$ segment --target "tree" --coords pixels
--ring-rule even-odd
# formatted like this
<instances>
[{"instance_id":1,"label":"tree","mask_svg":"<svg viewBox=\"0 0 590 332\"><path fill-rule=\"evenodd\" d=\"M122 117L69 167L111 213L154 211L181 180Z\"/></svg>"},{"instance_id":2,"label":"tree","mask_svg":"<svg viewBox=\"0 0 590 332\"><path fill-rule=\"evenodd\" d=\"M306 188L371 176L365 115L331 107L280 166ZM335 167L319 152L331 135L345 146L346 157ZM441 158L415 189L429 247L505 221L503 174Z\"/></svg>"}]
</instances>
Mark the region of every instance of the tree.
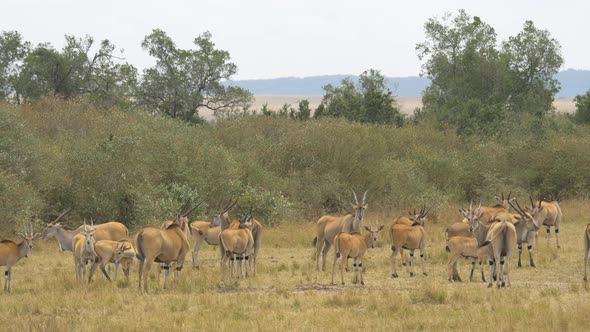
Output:
<instances>
[{"instance_id":1,"label":"tree","mask_svg":"<svg viewBox=\"0 0 590 332\"><path fill-rule=\"evenodd\" d=\"M502 48L498 49L495 30L476 16L472 17L462 9L454 16L448 14L441 19L431 18L425 24L426 41L416 45L419 59L423 61L423 73L431 79L432 83L423 93L423 113L426 117L433 116L440 122L449 124L462 133L493 133L500 129L510 113L526 112L541 115L551 108L553 97L559 89L559 84L553 77L557 72L562 63L559 44L552 38L546 30L538 30L531 21L525 22L523 31L502 44ZM472 118L466 119L467 113Z\"/></svg>"},{"instance_id":2,"label":"tree","mask_svg":"<svg viewBox=\"0 0 590 332\"><path fill-rule=\"evenodd\" d=\"M12 96L16 93L16 86L18 79L18 75L21 69L22 63L30 48L30 43L23 41L21 35L15 31L3 31L0 34L0 100L4 100Z\"/></svg>"},{"instance_id":3,"label":"tree","mask_svg":"<svg viewBox=\"0 0 590 332\"><path fill-rule=\"evenodd\" d=\"M309 106L309 101L306 99L304 99L300 101L298 105L298 109L291 108L290 114L290 118L300 120L305 120L309 119L311 114L311 110Z\"/></svg>"},{"instance_id":4,"label":"tree","mask_svg":"<svg viewBox=\"0 0 590 332\"><path fill-rule=\"evenodd\" d=\"M250 92L241 88L232 86L225 87L221 81L230 79L237 71L236 65L230 61L230 56L227 51L215 49L210 32L206 32L194 39L195 50L187 50L179 49L168 35L163 30L155 29L151 34L147 35L142 43L142 47L156 60L156 66L144 70L144 75L139 87L137 97L141 106L151 113L160 114L193 122L200 122L204 121L199 117L199 109L208 109L213 111L216 116L221 116L226 112L231 112L250 105L253 98Z\"/></svg>"},{"instance_id":5,"label":"tree","mask_svg":"<svg viewBox=\"0 0 590 332\"><path fill-rule=\"evenodd\" d=\"M401 126L403 123L403 117L399 112L394 98L392 93L387 87L385 78L376 70L371 69L362 73L359 77L358 87L351 79L347 78L342 80L342 86L336 87L329 84L323 87L325 93L321 103L314 115L315 118L326 116L337 117L342 117L352 121L367 123L394 124Z\"/></svg>"},{"instance_id":6,"label":"tree","mask_svg":"<svg viewBox=\"0 0 590 332\"><path fill-rule=\"evenodd\" d=\"M478 100L485 104L496 104L505 102L508 96L506 89L506 73L502 58L496 48L496 34L493 28L476 16L472 17L463 10L459 10L458 14L454 17L449 14L445 15L442 20L431 18L425 24L426 41L416 45L419 59L423 61L423 73L431 79L432 83L424 92L423 98L424 110L437 113L442 118L449 118L447 112L453 112L446 107L451 104L456 105L459 101Z\"/></svg>"},{"instance_id":7,"label":"tree","mask_svg":"<svg viewBox=\"0 0 590 332\"><path fill-rule=\"evenodd\" d=\"M560 86L559 82L555 77L563 63L560 44L553 38L547 30L538 30L532 21L526 21L522 31L515 36L509 38L502 46L503 52L508 61L511 77L511 92L510 107L514 112L542 113L551 109L554 96L559 90Z\"/></svg>"},{"instance_id":8,"label":"tree","mask_svg":"<svg viewBox=\"0 0 590 332\"><path fill-rule=\"evenodd\" d=\"M101 41L99 48L93 55L91 51L95 44L95 39L89 36L82 38L65 35L66 44L61 51L55 50L51 44L41 44L28 53L25 59L14 88L16 92L18 102L32 100L44 96L57 96L65 99L84 95L88 95L96 101L110 104L125 99L129 96L136 81L136 69L127 63L119 63L120 58L114 55L116 47L107 40Z\"/></svg>"},{"instance_id":9,"label":"tree","mask_svg":"<svg viewBox=\"0 0 590 332\"><path fill-rule=\"evenodd\" d=\"M582 95L577 95L574 100L576 107L576 111L574 117L578 122L586 124L590 123L590 89L586 94Z\"/></svg>"}]
</instances>

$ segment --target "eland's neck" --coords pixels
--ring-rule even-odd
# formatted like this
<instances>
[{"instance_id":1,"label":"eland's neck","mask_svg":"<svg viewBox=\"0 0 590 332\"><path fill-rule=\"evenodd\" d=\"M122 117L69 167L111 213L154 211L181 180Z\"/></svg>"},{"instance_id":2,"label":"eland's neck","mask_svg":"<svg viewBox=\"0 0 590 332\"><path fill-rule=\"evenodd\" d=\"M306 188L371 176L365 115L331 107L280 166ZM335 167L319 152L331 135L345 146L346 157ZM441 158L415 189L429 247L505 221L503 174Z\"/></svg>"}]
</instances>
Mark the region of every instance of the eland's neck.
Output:
<instances>
[{"instance_id":1,"label":"eland's neck","mask_svg":"<svg viewBox=\"0 0 590 332\"><path fill-rule=\"evenodd\" d=\"M19 260L25 257L27 257L30 250L29 246L27 245L26 241L23 240L21 243L17 244L18 253L19 257Z\"/></svg>"}]
</instances>

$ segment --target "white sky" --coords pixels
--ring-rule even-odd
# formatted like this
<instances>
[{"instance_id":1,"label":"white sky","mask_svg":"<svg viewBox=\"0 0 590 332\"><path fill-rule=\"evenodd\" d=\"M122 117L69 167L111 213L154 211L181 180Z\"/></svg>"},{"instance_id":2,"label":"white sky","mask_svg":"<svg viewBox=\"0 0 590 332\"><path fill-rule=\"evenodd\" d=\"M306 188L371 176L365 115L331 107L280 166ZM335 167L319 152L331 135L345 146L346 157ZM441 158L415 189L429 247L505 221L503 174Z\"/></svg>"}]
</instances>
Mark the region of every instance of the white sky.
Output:
<instances>
[{"instance_id":1,"label":"white sky","mask_svg":"<svg viewBox=\"0 0 590 332\"><path fill-rule=\"evenodd\" d=\"M590 69L590 45L586 42L590 9L590 1L505 0L487 1L439 1L435 0L407 1L341 0L337 1L307 0L288 1L274 0L169 0L165 1L143 0L6 0L0 6L0 30L17 30L28 40L35 43L48 41L60 49L63 44L63 34L82 36L88 34L99 40L108 38L118 47L124 49L127 60L139 68L150 66L153 60L139 47L142 40L153 28L162 28L181 48L191 48L194 37L207 30L211 32L217 47L229 51L239 70L234 79L251 79L293 76L299 77L332 74L358 74L369 68L380 69L386 76L414 76L420 73L420 65L414 49L415 44L424 40L423 24L428 18L463 8L471 15L480 17L496 29L499 41L519 32L525 20L531 20L540 28L548 29L561 44L565 63L563 68Z\"/></svg>"}]
</instances>

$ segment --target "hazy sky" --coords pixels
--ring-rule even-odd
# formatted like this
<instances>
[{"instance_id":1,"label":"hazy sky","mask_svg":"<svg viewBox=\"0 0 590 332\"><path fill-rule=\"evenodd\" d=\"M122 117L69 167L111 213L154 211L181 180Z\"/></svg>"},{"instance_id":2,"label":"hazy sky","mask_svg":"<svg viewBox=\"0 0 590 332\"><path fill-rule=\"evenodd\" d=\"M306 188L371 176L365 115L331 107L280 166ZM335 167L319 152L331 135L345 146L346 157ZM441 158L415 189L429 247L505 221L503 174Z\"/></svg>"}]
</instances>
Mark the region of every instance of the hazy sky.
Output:
<instances>
[{"instance_id":1,"label":"hazy sky","mask_svg":"<svg viewBox=\"0 0 590 332\"><path fill-rule=\"evenodd\" d=\"M138 0L11 0L2 2L0 9L0 30L17 30L28 40L35 43L48 41L61 49L64 34L84 35L88 34L98 39L108 38L117 46L124 49L127 60L141 69L154 63L140 47L141 40L154 28L160 28L167 32L180 47L189 48L196 36L207 30L211 32L217 47L229 51L239 70L235 79L249 79L294 76L299 77L329 74L359 74L367 68L380 69L386 76L414 76L420 73L420 63L416 55L415 44L424 40L423 24L428 18L463 8L470 14L479 16L496 29L499 41L519 32L525 20L533 20L537 27L547 29L561 44L565 61L564 68L590 69L587 16L590 11L590 1L501 0L491 1L441 1L433 0L411 1L345 1L299 0L295 1L267 0L228 0L204 1L174 0L160 1Z\"/></svg>"}]
</instances>

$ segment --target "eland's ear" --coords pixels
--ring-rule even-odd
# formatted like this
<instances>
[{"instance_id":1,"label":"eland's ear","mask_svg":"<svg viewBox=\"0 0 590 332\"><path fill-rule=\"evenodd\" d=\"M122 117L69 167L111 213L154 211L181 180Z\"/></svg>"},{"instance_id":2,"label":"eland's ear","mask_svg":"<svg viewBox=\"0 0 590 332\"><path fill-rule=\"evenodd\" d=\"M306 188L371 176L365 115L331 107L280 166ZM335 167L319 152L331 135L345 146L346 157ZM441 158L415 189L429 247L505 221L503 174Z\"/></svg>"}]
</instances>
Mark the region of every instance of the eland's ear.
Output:
<instances>
[{"instance_id":1,"label":"eland's ear","mask_svg":"<svg viewBox=\"0 0 590 332\"><path fill-rule=\"evenodd\" d=\"M364 226L365 229L369 232L371 232L371 230L368 226Z\"/></svg>"},{"instance_id":2,"label":"eland's ear","mask_svg":"<svg viewBox=\"0 0 590 332\"><path fill-rule=\"evenodd\" d=\"M36 233L35 235L34 233L33 239L38 238L40 238L42 235L42 233Z\"/></svg>"},{"instance_id":3,"label":"eland's ear","mask_svg":"<svg viewBox=\"0 0 590 332\"><path fill-rule=\"evenodd\" d=\"M381 224L377 231L381 231L384 227L385 225L382 224L382 226Z\"/></svg>"},{"instance_id":4,"label":"eland's ear","mask_svg":"<svg viewBox=\"0 0 590 332\"><path fill-rule=\"evenodd\" d=\"M357 206L353 203L350 203L352 208L355 209L356 209Z\"/></svg>"},{"instance_id":5,"label":"eland's ear","mask_svg":"<svg viewBox=\"0 0 590 332\"><path fill-rule=\"evenodd\" d=\"M367 203L366 202L363 206L364 209L368 208L369 204Z\"/></svg>"}]
</instances>

